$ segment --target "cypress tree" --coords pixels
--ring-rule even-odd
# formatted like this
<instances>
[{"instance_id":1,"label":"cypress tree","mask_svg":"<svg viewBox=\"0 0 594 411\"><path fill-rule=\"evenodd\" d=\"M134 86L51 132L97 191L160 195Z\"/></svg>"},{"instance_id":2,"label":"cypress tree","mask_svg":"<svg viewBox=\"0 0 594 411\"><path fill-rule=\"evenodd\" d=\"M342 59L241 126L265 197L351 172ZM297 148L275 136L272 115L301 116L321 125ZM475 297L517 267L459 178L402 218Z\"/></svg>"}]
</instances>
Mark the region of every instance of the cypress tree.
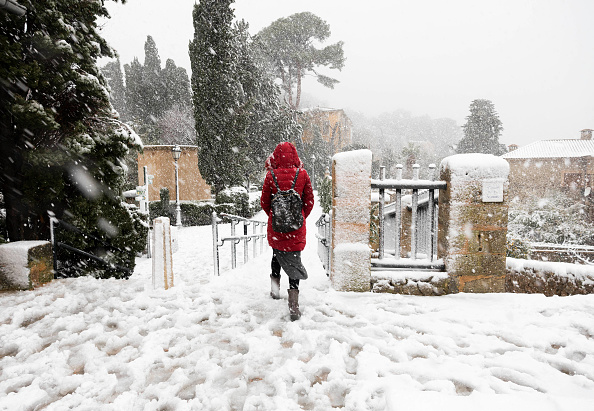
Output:
<instances>
[{"instance_id":1,"label":"cypress tree","mask_svg":"<svg viewBox=\"0 0 594 411\"><path fill-rule=\"evenodd\" d=\"M233 0L204 0L195 6L193 11L194 37L189 46L192 71L192 86L197 138L197 145L199 149L198 162L201 174L217 193L227 186L238 184L242 179L242 173L238 173L234 167L242 162L239 153L245 149L245 142L241 134L245 128L245 118L237 115L242 92L241 86L234 75L234 49L232 28L233 12L230 6Z\"/></svg>"},{"instance_id":2,"label":"cypress tree","mask_svg":"<svg viewBox=\"0 0 594 411\"><path fill-rule=\"evenodd\" d=\"M109 62L102 68L102 72L108 82L110 89L110 101L113 107L119 113L119 118L123 121L127 121L126 102L126 90L124 82L124 77L119 58L115 61Z\"/></svg>"}]
</instances>

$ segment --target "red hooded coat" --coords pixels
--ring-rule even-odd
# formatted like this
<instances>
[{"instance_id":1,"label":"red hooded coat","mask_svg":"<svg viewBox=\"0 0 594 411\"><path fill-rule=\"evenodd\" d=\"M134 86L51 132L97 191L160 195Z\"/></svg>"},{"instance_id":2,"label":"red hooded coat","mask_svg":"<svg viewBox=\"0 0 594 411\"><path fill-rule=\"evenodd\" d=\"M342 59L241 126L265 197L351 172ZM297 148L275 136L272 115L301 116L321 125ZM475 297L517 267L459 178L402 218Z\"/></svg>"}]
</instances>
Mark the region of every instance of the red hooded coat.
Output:
<instances>
[{"instance_id":1,"label":"red hooded coat","mask_svg":"<svg viewBox=\"0 0 594 411\"><path fill-rule=\"evenodd\" d=\"M305 169L301 168L303 164L299 158L295 147L292 143L284 142L276 146L271 158L270 163L274 171L278 183L281 190L286 190L290 189L298 168L300 169L298 178L294 189L300 194L303 204L302 213L304 217L304 223L302 227L294 231L287 233L277 233L272 230L271 201L274 194L278 191L273 179L270 171L267 172L263 186L261 198L261 206L268 216L268 224L267 228L268 242L272 248L282 251L301 251L305 248L306 240L306 227L305 220L312 210L314 203L314 197L310 178Z\"/></svg>"}]
</instances>

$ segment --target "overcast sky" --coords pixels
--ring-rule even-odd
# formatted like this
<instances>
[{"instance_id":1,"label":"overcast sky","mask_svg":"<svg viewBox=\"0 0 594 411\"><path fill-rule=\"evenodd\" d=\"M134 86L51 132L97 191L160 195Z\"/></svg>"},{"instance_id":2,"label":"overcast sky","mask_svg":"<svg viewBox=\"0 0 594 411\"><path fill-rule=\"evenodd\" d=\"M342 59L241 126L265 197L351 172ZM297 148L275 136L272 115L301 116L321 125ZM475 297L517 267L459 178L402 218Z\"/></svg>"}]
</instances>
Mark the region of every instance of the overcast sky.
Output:
<instances>
[{"instance_id":1,"label":"overcast sky","mask_svg":"<svg viewBox=\"0 0 594 411\"><path fill-rule=\"evenodd\" d=\"M434 118L449 117L464 125L472 99L488 99L494 103L504 127L501 143L523 145L536 140L578 138L580 129L594 128L594 0L589 0L243 0L236 0L233 6L236 18L248 21L252 35L279 18L308 10L330 24L332 35L327 44L343 40L346 59L344 70L326 70L326 74L341 80L333 91L313 82L305 83L304 92L315 96L323 106L356 110L370 116L399 109ZM104 24L103 35L119 54L123 65L135 58L144 61L144 43L148 34L155 39L163 65L168 57L191 73L187 44L193 36L192 10L196 0L128 0L125 5L105 2L113 18Z\"/></svg>"}]
</instances>

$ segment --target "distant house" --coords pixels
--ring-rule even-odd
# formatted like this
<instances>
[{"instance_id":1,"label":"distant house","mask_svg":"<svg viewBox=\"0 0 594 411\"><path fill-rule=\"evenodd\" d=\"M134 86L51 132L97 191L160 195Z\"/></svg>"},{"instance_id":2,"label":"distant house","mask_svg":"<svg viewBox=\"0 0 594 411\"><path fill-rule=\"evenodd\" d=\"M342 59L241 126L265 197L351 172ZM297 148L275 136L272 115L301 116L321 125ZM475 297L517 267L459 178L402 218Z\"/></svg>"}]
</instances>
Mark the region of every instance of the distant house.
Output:
<instances>
[{"instance_id":1,"label":"distant house","mask_svg":"<svg viewBox=\"0 0 594 411\"><path fill-rule=\"evenodd\" d=\"M158 201L160 198L160 188L169 188L170 198L172 201L176 199L175 162L172 155L173 145L148 145L144 147L143 153L138 155L138 167L139 185L144 185L144 171L143 167L147 166L148 174L154 176L152 184L149 185L149 201ZM199 200L206 200L211 198L211 190L209 186L202 177L198 168L198 150L197 146L187 145L180 145L182 151L178 163L178 177L179 183L180 201Z\"/></svg>"},{"instance_id":2,"label":"distant house","mask_svg":"<svg viewBox=\"0 0 594 411\"><path fill-rule=\"evenodd\" d=\"M581 139L551 140L539 141L510 151L502 156L510 165L509 184L509 194L511 200L521 201L530 196L542 197L552 192L561 191L580 198L584 195L589 195L594 183L594 143L591 129L583 129L581 133Z\"/></svg>"},{"instance_id":3,"label":"distant house","mask_svg":"<svg viewBox=\"0 0 594 411\"><path fill-rule=\"evenodd\" d=\"M336 152L352 143L352 123L346 114L343 109L321 108L318 107L301 111L299 118L300 122L303 126L303 133L302 138L303 142L307 144L313 142L316 133L320 133L321 138L325 141L332 144L334 152Z\"/></svg>"}]
</instances>

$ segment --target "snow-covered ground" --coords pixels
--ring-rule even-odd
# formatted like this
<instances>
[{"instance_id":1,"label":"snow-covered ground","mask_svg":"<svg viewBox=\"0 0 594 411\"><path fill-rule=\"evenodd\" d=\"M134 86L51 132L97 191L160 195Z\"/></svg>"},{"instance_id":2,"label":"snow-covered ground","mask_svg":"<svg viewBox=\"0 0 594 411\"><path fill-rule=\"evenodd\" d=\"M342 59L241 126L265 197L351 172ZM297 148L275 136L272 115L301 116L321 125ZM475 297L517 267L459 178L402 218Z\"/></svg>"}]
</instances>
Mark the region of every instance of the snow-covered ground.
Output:
<instances>
[{"instance_id":1,"label":"snow-covered ground","mask_svg":"<svg viewBox=\"0 0 594 411\"><path fill-rule=\"evenodd\" d=\"M594 410L594 295L548 298L541 295L493 294L462 294L437 297L344 293L333 291L317 257L313 224L321 212L317 207L308 220L308 246L302 255L311 278L301 284L302 319L294 323L289 322L286 287L288 281L283 274L281 301L269 298L269 251L231 271L227 245L221 259L221 277L213 277L211 227L183 227L179 233L179 250L174 256L175 287L168 290L152 290L151 261L141 257L130 280L96 280L89 278L58 280L35 291L0 293L0 410L326 410L336 408L351 410Z\"/></svg>"}]
</instances>

